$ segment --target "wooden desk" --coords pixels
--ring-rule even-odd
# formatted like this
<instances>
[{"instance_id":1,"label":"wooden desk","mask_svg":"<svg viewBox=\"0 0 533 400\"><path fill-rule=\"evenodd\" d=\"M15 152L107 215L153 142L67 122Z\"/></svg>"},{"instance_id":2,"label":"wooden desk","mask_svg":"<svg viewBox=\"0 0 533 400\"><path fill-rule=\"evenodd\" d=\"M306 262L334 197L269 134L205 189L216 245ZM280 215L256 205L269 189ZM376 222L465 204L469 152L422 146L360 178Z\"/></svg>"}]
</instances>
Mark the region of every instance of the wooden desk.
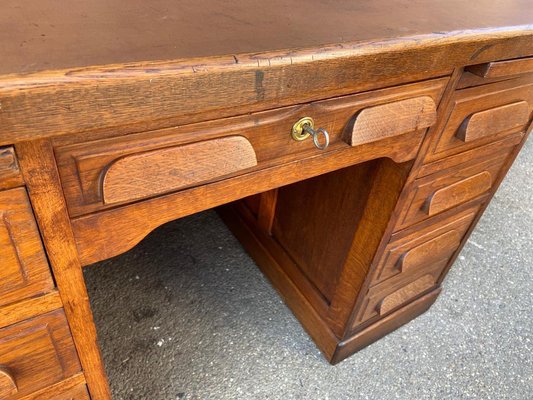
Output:
<instances>
[{"instance_id":1,"label":"wooden desk","mask_svg":"<svg viewBox=\"0 0 533 400\"><path fill-rule=\"evenodd\" d=\"M336 363L427 310L439 294L441 282L526 139L531 126L533 102L533 24L530 0L434 1L381 0L370 2L336 1L217 2L210 0L181 1L70 1L4 1L0 7L0 399L75 398L106 399L110 397L81 267L119 254L136 245L150 231L167 221L216 207L331 363ZM318 146L330 145L322 151L313 144L309 120L293 135L294 125L303 117L312 118Z\"/></svg>"}]
</instances>

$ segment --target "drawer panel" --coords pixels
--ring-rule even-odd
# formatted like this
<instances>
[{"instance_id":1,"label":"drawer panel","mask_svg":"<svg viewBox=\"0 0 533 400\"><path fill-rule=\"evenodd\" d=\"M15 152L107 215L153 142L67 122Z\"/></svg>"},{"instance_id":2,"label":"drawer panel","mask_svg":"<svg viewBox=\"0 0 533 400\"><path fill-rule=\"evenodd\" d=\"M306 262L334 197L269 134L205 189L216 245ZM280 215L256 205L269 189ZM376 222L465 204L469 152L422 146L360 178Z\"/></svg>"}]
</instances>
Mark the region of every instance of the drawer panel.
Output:
<instances>
[{"instance_id":1,"label":"drawer panel","mask_svg":"<svg viewBox=\"0 0 533 400\"><path fill-rule=\"evenodd\" d=\"M31 394L20 399L21 400L90 400L90 396L82 374L76 376L67 380L32 393Z\"/></svg>"},{"instance_id":2,"label":"drawer panel","mask_svg":"<svg viewBox=\"0 0 533 400\"><path fill-rule=\"evenodd\" d=\"M432 126L436 120L436 105L433 99L428 96L422 96L393 102L366 108L359 112L355 117L352 125L348 126L344 135L344 140L352 146L368 143L388 137L395 136Z\"/></svg>"},{"instance_id":3,"label":"drawer panel","mask_svg":"<svg viewBox=\"0 0 533 400\"><path fill-rule=\"evenodd\" d=\"M52 394L49 400L90 400L90 398L86 385L82 384L70 389L64 391L60 393Z\"/></svg>"},{"instance_id":4,"label":"drawer panel","mask_svg":"<svg viewBox=\"0 0 533 400\"><path fill-rule=\"evenodd\" d=\"M377 157L388 156L395 158L398 151L405 153L405 146L393 145L395 137L403 135L422 136L427 127L435 123L435 111L448 77L424 82L290 107L231 118L74 144L62 145L55 148L59 171L70 215L74 217L105 209L137 200L217 181L241 174L327 154L331 151L360 152L366 148L376 150ZM291 136L292 126L304 116L312 117L315 128L322 127L330 133L330 147L323 152L315 148L311 139L296 141ZM377 141L382 141L383 151L377 151ZM354 149L346 143L360 147ZM184 153L189 160L182 159Z\"/></svg>"},{"instance_id":5,"label":"drawer panel","mask_svg":"<svg viewBox=\"0 0 533 400\"><path fill-rule=\"evenodd\" d=\"M533 74L518 79L514 79L456 91L452 103L452 110L442 131L435 138L429 151L425 161L429 162L463 152L505 137L516 132L525 131L531 120L533 109Z\"/></svg>"},{"instance_id":6,"label":"drawer panel","mask_svg":"<svg viewBox=\"0 0 533 400\"><path fill-rule=\"evenodd\" d=\"M24 188L16 188L0 192L0 258L1 262L0 275L0 306L50 291L54 286L48 264L26 192Z\"/></svg>"},{"instance_id":7,"label":"drawer panel","mask_svg":"<svg viewBox=\"0 0 533 400\"><path fill-rule=\"evenodd\" d=\"M415 273L407 273L396 276L369 289L361 304L355 320L352 324L352 329L356 329L361 324L373 318L380 318L392 311L409 302L425 292L436 287L440 274L448 262L444 260L427 266L424 271L420 270Z\"/></svg>"},{"instance_id":8,"label":"drawer panel","mask_svg":"<svg viewBox=\"0 0 533 400\"><path fill-rule=\"evenodd\" d=\"M423 227L416 226L392 236L391 241L386 247L372 275L369 287L352 324L352 329L356 329L360 325L373 318L380 318L413 300L423 293L437 286L440 276L459 247L461 242L480 209L481 204L479 203L445 218L433 218Z\"/></svg>"},{"instance_id":9,"label":"drawer panel","mask_svg":"<svg viewBox=\"0 0 533 400\"><path fill-rule=\"evenodd\" d=\"M484 78L498 78L522 74L533 73L533 57L524 57L526 58L508 60L498 61L475 65L467 67L465 70L477 76Z\"/></svg>"},{"instance_id":10,"label":"drawer panel","mask_svg":"<svg viewBox=\"0 0 533 400\"><path fill-rule=\"evenodd\" d=\"M423 270L430 265L447 263L458 248L464 236L478 212L479 206L448 218L443 221L435 222L421 229L412 229L415 231L397 238L393 236L386 248L373 274L371 286L374 286L394 276L404 273L409 273Z\"/></svg>"},{"instance_id":11,"label":"drawer panel","mask_svg":"<svg viewBox=\"0 0 533 400\"><path fill-rule=\"evenodd\" d=\"M239 136L229 136L186 145L156 150L139 154L130 155L119 159L111 164L104 174L102 188L103 202L109 204L129 201L180 189L221 177L256 166L257 162L256 156L252 146L246 138Z\"/></svg>"},{"instance_id":12,"label":"drawer panel","mask_svg":"<svg viewBox=\"0 0 533 400\"><path fill-rule=\"evenodd\" d=\"M443 221L434 222L425 227L417 229L413 228L413 232L397 237L393 235L380 260L373 275L371 286L374 286L392 277L402 273L421 270L436 263L448 261L460 244L465 234L478 212L479 206L475 207L448 218Z\"/></svg>"},{"instance_id":13,"label":"drawer panel","mask_svg":"<svg viewBox=\"0 0 533 400\"><path fill-rule=\"evenodd\" d=\"M426 176L415 181L406 201L408 205L401 210L395 231L402 229L474 199L490 192L494 183L497 179L504 164L513 149L511 146L500 153L496 153L484 160L476 160L472 163L464 163L441 172Z\"/></svg>"},{"instance_id":14,"label":"drawer panel","mask_svg":"<svg viewBox=\"0 0 533 400\"><path fill-rule=\"evenodd\" d=\"M1 368L0 377L0 398L17 399L57 383L80 372L81 369L67 323L66 319L62 310L58 310L5 328L0 329L0 362Z\"/></svg>"}]
</instances>

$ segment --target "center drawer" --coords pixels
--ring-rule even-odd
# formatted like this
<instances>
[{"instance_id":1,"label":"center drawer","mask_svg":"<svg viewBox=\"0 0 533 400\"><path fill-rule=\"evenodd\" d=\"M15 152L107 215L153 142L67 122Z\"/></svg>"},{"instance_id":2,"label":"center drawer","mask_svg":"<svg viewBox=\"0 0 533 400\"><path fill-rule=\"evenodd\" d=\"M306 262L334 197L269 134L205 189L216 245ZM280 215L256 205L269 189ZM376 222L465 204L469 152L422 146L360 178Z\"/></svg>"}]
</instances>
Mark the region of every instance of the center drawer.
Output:
<instances>
[{"instance_id":1,"label":"center drawer","mask_svg":"<svg viewBox=\"0 0 533 400\"><path fill-rule=\"evenodd\" d=\"M242 116L207 122L80 143L57 146L55 151L62 183L70 215L74 217L160 195L214 182L250 172L326 154L331 151L361 151L372 148L379 142L382 149L374 151L377 157L392 156L400 151L414 153L420 144L419 140L407 150L392 140L414 133L422 133L436 121L436 108L448 79L442 78L418 83ZM315 128L323 128L329 132L330 146L324 151L316 149L311 139L298 141L291 137L292 126L306 115L314 120Z\"/></svg>"}]
</instances>

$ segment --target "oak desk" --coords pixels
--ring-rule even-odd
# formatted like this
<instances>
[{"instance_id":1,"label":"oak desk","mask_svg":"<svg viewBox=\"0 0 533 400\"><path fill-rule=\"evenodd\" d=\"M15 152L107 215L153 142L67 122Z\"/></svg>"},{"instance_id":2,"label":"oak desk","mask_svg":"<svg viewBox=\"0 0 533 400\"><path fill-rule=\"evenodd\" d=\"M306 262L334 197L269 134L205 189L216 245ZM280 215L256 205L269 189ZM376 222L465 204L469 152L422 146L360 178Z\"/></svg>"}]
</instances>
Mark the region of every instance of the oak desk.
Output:
<instances>
[{"instance_id":1,"label":"oak desk","mask_svg":"<svg viewBox=\"0 0 533 400\"><path fill-rule=\"evenodd\" d=\"M336 363L427 310L439 294L441 282L525 140L531 125L533 102L533 24L530 0L436 1L381 0L370 2L273 1L221 2L210 0L180 1L69 1L2 1L0 19L0 398L106 399L110 397L81 268L131 249L157 225L216 206L226 221L331 363Z\"/></svg>"}]
</instances>

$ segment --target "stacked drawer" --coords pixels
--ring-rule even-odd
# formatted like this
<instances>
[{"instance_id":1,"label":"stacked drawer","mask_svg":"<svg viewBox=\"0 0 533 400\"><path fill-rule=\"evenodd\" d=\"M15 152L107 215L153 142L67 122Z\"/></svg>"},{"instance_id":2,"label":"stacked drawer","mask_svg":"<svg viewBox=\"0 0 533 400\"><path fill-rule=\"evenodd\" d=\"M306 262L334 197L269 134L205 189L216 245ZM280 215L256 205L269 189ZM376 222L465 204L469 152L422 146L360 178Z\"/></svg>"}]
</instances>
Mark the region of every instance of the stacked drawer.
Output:
<instances>
[{"instance_id":1,"label":"stacked drawer","mask_svg":"<svg viewBox=\"0 0 533 400\"><path fill-rule=\"evenodd\" d=\"M517 145L521 142L530 123L533 109L533 75L500 76L499 80L469 77L473 72L465 72L462 86L453 95L449 106L441 118L441 123L429 136L429 145L422 165L415 171L416 179L406 187L398 208L398 213L389 242L378 252L351 325L352 333L387 315L436 288L472 225L508 167ZM485 70L477 67L470 71ZM467 82L475 82L468 88Z\"/></svg>"},{"instance_id":2,"label":"stacked drawer","mask_svg":"<svg viewBox=\"0 0 533 400\"><path fill-rule=\"evenodd\" d=\"M65 315L61 307L61 302L55 287L28 197L18 169L15 155L12 148L0 148L0 399L19 399L50 398L53 392L57 399L70 398L82 399L88 397L80 365Z\"/></svg>"}]
</instances>

